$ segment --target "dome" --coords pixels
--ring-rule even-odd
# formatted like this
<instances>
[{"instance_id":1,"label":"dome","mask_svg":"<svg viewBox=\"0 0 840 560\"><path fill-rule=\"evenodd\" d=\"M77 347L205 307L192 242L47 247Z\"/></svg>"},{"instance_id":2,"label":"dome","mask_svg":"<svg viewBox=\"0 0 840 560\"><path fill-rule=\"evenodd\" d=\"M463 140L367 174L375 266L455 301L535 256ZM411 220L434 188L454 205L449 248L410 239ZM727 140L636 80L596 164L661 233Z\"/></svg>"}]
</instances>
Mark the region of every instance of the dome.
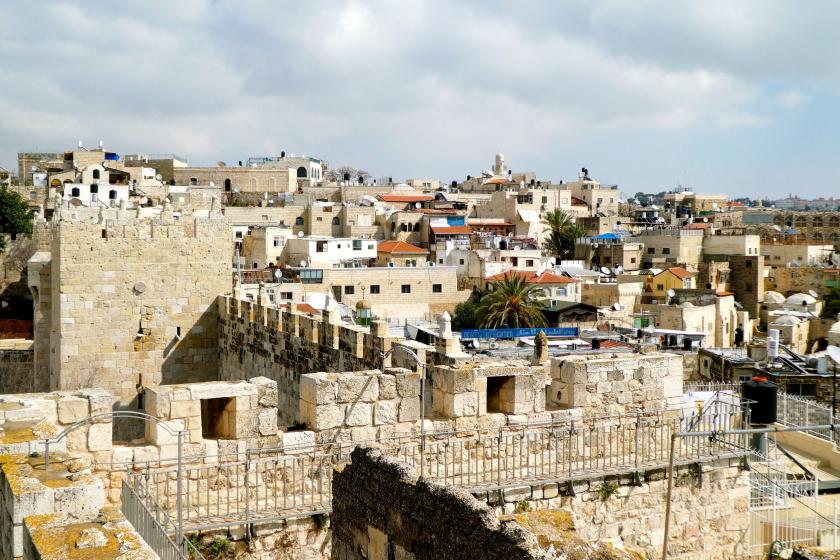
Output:
<instances>
[{"instance_id":1,"label":"dome","mask_svg":"<svg viewBox=\"0 0 840 560\"><path fill-rule=\"evenodd\" d=\"M798 318L791 315L783 315L775 320L772 324L779 325L796 325L800 323L800 321Z\"/></svg>"},{"instance_id":2,"label":"dome","mask_svg":"<svg viewBox=\"0 0 840 560\"><path fill-rule=\"evenodd\" d=\"M370 302L365 299L360 299L362 300L357 301L356 306L355 306L357 310L361 310L363 309L367 310L371 309L371 305Z\"/></svg>"},{"instance_id":3,"label":"dome","mask_svg":"<svg viewBox=\"0 0 840 560\"><path fill-rule=\"evenodd\" d=\"M688 302L684 302L678 305L681 308L693 308L694 306L692 303Z\"/></svg>"},{"instance_id":4,"label":"dome","mask_svg":"<svg viewBox=\"0 0 840 560\"><path fill-rule=\"evenodd\" d=\"M784 303L785 297L780 293L776 291L766 291L765 294L765 302L770 303L779 304Z\"/></svg>"},{"instance_id":5,"label":"dome","mask_svg":"<svg viewBox=\"0 0 840 560\"><path fill-rule=\"evenodd\" d=\"M810 305L816 302L816 299L812 296L808 294L802 293L799 293L789 296L785 302L787 305L791 305L802 306L803 304Z\"/></svg>"}]
</instances>

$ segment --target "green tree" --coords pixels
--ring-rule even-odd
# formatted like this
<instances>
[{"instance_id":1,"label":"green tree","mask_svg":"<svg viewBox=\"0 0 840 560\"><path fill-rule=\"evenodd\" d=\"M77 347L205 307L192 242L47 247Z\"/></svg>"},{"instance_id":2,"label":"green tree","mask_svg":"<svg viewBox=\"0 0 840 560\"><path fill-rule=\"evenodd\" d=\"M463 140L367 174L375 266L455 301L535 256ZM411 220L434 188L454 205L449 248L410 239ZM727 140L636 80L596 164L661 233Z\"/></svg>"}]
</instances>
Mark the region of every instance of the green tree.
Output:
<instances>
[{"instance_id":1,"label":"green tree","mask_svg":"<svg viewBox=\"0 0 840 560\"><path fill-rule=\"evenodd\" d=\"M822 318L836 318L838 313L840 313L840 286L834 288L824 297L824 306L822 312Z\"/></svg>"},{"instance_id":2,"label":"green tree","mask_svg":"<svg viewBox=\"0 0 840 560\"><path fill-rule=\"evenodd\" d=\"M548 326L543 311L545 307L544 302L536 297L535 287L528 284L522 276L510 274L506 276L501 280L491 282L491 290L482 297L476 311L479 325L485 328L531 328Z\"/></svg>"},{"instance_id":3,"label":"green tree","mask_svg":"<svg viewBox=\"0 0 840 560\"><path fill-rule=\"evenodd\" d=\"M575 245L576 239L585 235L585 232L582 227L575 223L573 218L558 208L546 213L542 222L549 234L543 244L544 251L550 255L566 258L574 255Z\"/></svg>"},{"instance_id":4,"label":"green tree","mask_svg":"<svg viewBox=\"0 0 840 560\"><path fill-rule=\"evenodd\" d=\"M31 234L32 230L32 210L21 196L17 192L10 190L6 185L0 188L0 235L0 251L5 250L5 235L15 236L19 234Z\"/></svg>"},{"instance_id":5,"label":"green tree","mask_svg":"<svg viewBox=\"0 0 840 560\"><path fill-rule=\"evenodd\" d=\"M473 329L478 327L478 304L471 298L456 306L452 320L452 329L456 331L461 331L465 329Z\"/></svg>"}]
</instances>

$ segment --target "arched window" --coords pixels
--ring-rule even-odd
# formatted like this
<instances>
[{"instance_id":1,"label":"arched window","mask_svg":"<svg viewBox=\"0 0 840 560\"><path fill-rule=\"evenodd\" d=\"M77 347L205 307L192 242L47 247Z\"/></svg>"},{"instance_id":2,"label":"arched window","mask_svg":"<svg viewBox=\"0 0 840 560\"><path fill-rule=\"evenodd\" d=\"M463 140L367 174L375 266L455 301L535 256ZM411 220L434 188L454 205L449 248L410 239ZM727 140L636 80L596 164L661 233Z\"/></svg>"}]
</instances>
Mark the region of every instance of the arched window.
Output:
<instances>
[{"instance_id":1,"label":"arched window","mask_svg":"<svg viewBox=\"0 0 840 560\"><path fill-rule=\"evenodd\" d=\"M276 190L276 180L274 177L270 177L268 182L269 188L272 191Z\"/></svg>"},{"instance_id":2,"label":"arched window","mask_svg":"<svg viewBox=\"0 0 840 560\"><path fill-rule=\"evenodd\" d=\"M230 192L232 187L232 184L230 179L228 178L226 178L224 182L224 191L226 192Z\"/></svg>"},{"instance_id":3,"label":"arched window","mask_svg":"<svg viewBox=\"0 0 840 560\"><path fill-rule=\"evenodd\" d=\"M418 222L414 224L413 231L415 232L419 232L420 230L420 223Z\"/></svg>"},{"instance_id":4,"label":"arched window","mask_svg":"<svg viewBox=\"0 0 840 560\"><path fill-rule=\"evenodd\" d=\"M297 178L306 178L307 176L307 170L305 167L301 166L301 167L297 168Z\"/></svg>"},{"instance_id":5,"label":"arched window","mask_svg":"<svg viewBox=\"0 0 840 560\"><path fill-rule=\"evenodd\" d=\"M405 232L407 231L407 227L405 223L401 223L403 224L400 224L400 230L401 232Z\"/></svg>"},{"instance_id":6,"label":"arched window","mask_svg":"<svg viewBox=\"0 0 840 560\"><path fill-rule=\"evenodd\" d=\"M73 187L71 190L71 196L74 197L79 197L80 195L80 189L77 187Z\"/></svg>"},{"instance_id":7,"label":"arched window","mask_svg":"<svg viewBox=\"0 0 840 560\"><path fill-rule=\"evenodd\" d=\"M252 190L256 190L257 188L257 179L253 177L251 177L249 183Z\"/></svg>"},{"instance_id":8,"label":"arched window","mask_svg":"<svg viewBox=\"0 0 840 560\"><path fill-rule=\"evenodd\" d=\"M109 199L112 200L116 200L117 198L117 191L115 190L110 190L109 193Z\"/></svg>"},{"instance_id":9,"label":"arched window","mask_svg":"<svg viewBox=\"0 0 840 560\"><path fill-rule=\"evenodd\" d=\"M295 220L295 225L301 226L304 225L304 221L303 217L297 217Z\"/></svg>"},{"instance_id":10,"label":"arched window","mask_svg":"<svg viewBox=\"0 0 840 560\"><path fill-rule=\"evenodd\" d=\"M333 226L337 226L340 225L340 221L338 217L334 217L332 220L332 224Z\"/></svg>"},{"instance_id":11,"label":"arched window","mask_svg":"<svg viewBox=\"0 0 840 560\"><path fill-rule=\"evenodd\" d=\"M98 169L94 169L93 172L93 179L100 179L100 170Z\"/></svg>"}]
</instances>

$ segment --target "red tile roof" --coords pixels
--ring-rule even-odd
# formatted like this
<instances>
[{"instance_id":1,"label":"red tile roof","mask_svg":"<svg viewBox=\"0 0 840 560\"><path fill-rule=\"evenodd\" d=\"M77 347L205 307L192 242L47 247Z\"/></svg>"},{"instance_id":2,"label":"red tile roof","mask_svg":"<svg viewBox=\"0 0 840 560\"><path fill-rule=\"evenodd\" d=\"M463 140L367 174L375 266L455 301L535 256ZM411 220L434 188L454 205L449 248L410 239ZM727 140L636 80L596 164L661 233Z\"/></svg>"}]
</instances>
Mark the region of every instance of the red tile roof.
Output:
<instances>
[{"instance_id":1,"label":"red tile roof","mask_svg":"<svg viewBox=\"0 0 840 560\"><path fill-rule=\"evenodd\" d=\"M530 271L510 270L487 278L486 281L498 281L511 276L517 276L523 279L528 283L533 284L561 284L576 283L577 280L562 276L546 271L538 276L536 272Z\"/></svg>"},{"instance_id":2,"label":"red tile roof","mask_svg":"<svg viewBox=\"0 0 840 560\"><path fill-rule=\"evenodd\" d=\"M300 303L296 306L298 311L306 314L315 315L320 313L320 311L314 308L306 303Z\"/></svg>"},{"instance_id":3,"label":"red tile roof","mask_svg":"<svg viewBox=\"0 0 840 560\"><path fill-rule=\"evenodd\" d=\"M428 254L429 251L403 241L395 241L390 241L380 242L377 247L377 253L403 254Z\"/></svg>"},{"instance_id":4,"label":"red tile roof","mask_svg":"<svg viewBox=\"0 0 840 560\"><path fill-rule=\"evenodd\" d=\"M614 349L635 348L632 344L620 341L607 339L602 339L600 342L600 349Z\"/></svg>"},{"instance_id":5,"label":"red tile roof","mask_svg":"<svg viewBox=\"0 0 840 560\"><path fill-rule=\"evenodd\" d=\"M485 185L490 184L500 185L507 184L508 182L505 178L499 177L494 177L485 180L481 183Z\"/></svg>"},{"instance_id":6,"label":"red tile roof","mask_svg":"<svg viewBox=\"0 0 840 560\"><path fill-rule=\"evenodd\" d=\"M681 267L673 267L665 270L668 272L670 272L679 278L686 279L694 277L696 274L688 271Z\"/></svg>"},{"instance_id":7,"label":"red tile roof","mask_svg":"<svg viewBox=\"0 0 840 560\"><path fill-rule=\"evenodd\" d=\"M433 234L470 234L473 232L469 226L442 226L440 227L431 227Z\"/></svg>"},{"instance_id":8,"label":"red tile roof","mask_svg":"<svg viewBox=\"0 0 840 560\"><path fill-rule=\"evenodd\" d=\"M418 194L383 194L377 196L381 201L388 202L401 202L408 203L430 201L434 200L434 195Z\"/></svg>"},{"instance_id":9,"label":"red tile roof","mask_svg":"<svg viewBox=\"0 0 840 560\"><path fill-rule=\"evenodd\" d=\"M701 223L694 223L688 224L682 227L682 229L687 230L699 230L706 229L712 227L712 223L705 223L699 222Z\"/></svg>"}]
</instances>

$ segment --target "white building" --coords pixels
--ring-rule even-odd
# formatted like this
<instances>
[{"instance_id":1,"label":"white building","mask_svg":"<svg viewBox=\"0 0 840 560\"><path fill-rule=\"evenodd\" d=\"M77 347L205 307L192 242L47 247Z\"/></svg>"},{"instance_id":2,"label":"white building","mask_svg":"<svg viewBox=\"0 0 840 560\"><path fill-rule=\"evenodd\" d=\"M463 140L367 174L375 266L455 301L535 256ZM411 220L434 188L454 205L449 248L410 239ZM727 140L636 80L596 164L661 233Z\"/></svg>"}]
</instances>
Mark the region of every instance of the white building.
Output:
<instances>
[{"instance_id":1,"label":"white building","mask_svg":"<svg viewBox=\"0 0 840 560\"><path fill-rule=\"evenodd\" d=\"M122 184L94 183L63 183L63 199L71 201L76 200L83 206L93 207L106 206L118 206L123 199L128 203L129 195L129 186Z\"/></svg>"},{"instance_id":2,"label":"white building","mask_svg":"<svg viewBox=\"0 0 840 560\"><path fill-rule=\"evenodd\" d=\"M364 267L377 258L377 241L371 239L351 238L335 238L324 236L308 236L306 237L291 237L286 240L283 259L286 264L293 266L304 266L299 263L306 262L306 267L315 268L331 268Z\"/></svg>"}]
</instances>

